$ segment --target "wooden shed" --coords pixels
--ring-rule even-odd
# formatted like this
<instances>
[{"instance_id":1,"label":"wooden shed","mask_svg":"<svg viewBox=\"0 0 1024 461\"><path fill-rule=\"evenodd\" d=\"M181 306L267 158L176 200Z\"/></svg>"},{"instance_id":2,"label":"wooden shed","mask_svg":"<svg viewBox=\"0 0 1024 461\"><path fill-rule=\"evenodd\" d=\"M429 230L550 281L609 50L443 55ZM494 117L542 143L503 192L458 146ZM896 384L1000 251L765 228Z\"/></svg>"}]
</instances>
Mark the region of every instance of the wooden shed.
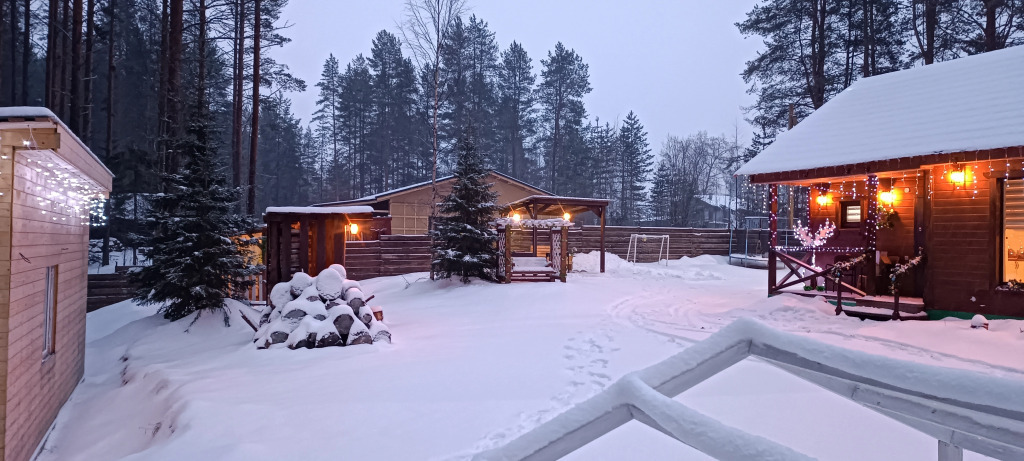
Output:
<instances>
[{"instance_id":1,"label":"wooden shed","mask_svg":"<svg viewBox=\"0 0 1024 461\"><path fill-rule=\"evenodd\" d=\"M0 107L0 460L25 461L30 459L58 412L83 375L88 257L88 239L92 201L108 197L113 175L89 149L48 109L29 107Z\"/></svg>"},{"instance_id":2,"label":"wooden shed","mask_svg":"<svg viewBox=\"0 0 1024 461\"><path fill-rule=\"evenodd\" d=\"M348 240L355 239L374 217L374 210L368 206L349 206L345 207L268 207L264 215L266 226L264 259L266 266L267 293L278 282L289 280L294 273L301 272L315 275L332 264L346 264L346 249Z\"/></svg>"},{"instance_id":3,"label":"wooden shed","mask_svg":"<svg viewBox=\"0 0 1024 461\"><path fill-rule=\"evenodd\" d=\"M1024 317L1024 188L1024 47L1012 48L864 79L842 92L777 140L738 171L755 183L769 185L772 244L769 266L769 293L823 294L833 297L843 291L860 306L891 308L898 293L900 310L907 313L925 311L942 316L950 311ZM800 220L814 231L831 222L837 229L822 247L780 246L777 237L778 185L804 186L808 192L809 214ZM864 254L863 262L845 271L841 284L826 282L824 294L812 286L838 262L856 260ZM912 261L921 261L901 274L898 268ZM788 269L776 270L776 261ZM894 268L897 284L893 291Z\"/></svg>"},{"instance_id":4,"label":"wooden shed","mask_svg":"<svg viewBox=\"0 0 1024 461\"><path fill-rule=\"evenodd\" d=\"M385 213L390 219L389 233L395 235L423 235L427 233L433 196L430 182L423 182L352 200L320 204L315 206L351 206L364 205ZM490 171L484 180L492 184L491 190L498 194L498 206L504 205L533 195L553 195L548 192L499 172ZM444 197L450 194L456 178L450 175L437 179L438 197Z\"/></svg>"}]
</instances>

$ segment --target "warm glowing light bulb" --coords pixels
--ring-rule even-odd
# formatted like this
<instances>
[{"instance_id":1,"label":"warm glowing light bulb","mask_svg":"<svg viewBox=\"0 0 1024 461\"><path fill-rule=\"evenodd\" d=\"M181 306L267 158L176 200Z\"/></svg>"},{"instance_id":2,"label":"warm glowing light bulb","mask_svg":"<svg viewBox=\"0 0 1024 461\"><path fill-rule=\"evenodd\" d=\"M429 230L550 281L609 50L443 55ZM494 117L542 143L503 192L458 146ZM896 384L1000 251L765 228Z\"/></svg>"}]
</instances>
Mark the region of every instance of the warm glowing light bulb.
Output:
<instances>
[{"instance_id":1,"label":"warm glowing light bulb","mask_svg":"<svg viewBox=\"0 0 1024 461\"><path fill-rule=\"evenodd\" d=\"M570 213L566 212L565 214L564 212L563 218L565 221L569 221L571 218L571 217Z\"/></svg>"},{"instance_id":2,"label":"warm glowing light bulb","mask_svg":"<svg viewBox=\"0 0 1024 461\"><path fill-rule=\"evenodd\" d=\"M512 217L513 221L518 222L521 220L521 215L518 213L514 213Z\"/></svg>"},{"instance_id":3,"label":"warm glowing light bulb","mask_svg":"<svg viewBox=\"0 0 1024 461\"><path fill-rule=\"evenodd\" d=\"M354 235L357 234L359 229L357 224L353 223L349 226L350 233Z\"/></svg>"},{"instance_id":4,"label":"warm glowing light bulb","mask_svg":"<svg viewBox=\"0 0 1024 461\"><path fill-rule=\"evenodd\" d=\"M895 200L895 193L891 191L884 191L880 192L878 197L879 201L884 204L889 205L893 204Z\"/></svg>"},{"instance_id":5,"label":"warm glowing light bulb","mask_svg":"<svg viewBox=\"0 0 1024 461\"><path fill-rule=\"evenodd\" d=\"M966 175L965 171L961 170L958 170L950 172L950 182L954 184L961 185L965 184L966 180Z\"/></svg>"},{"instance_id":6,"label":"warm glowing light bulb","mask_svg":"<svg viewBox=\"0 0 1024 461\"><path fill-rule=\"evenodd\" d=\"M831 200L830 196L829 196L825 194L822 194L817 196L816 201L819 206L824 206L828 204Z\"/></svg>"}]
</instances>

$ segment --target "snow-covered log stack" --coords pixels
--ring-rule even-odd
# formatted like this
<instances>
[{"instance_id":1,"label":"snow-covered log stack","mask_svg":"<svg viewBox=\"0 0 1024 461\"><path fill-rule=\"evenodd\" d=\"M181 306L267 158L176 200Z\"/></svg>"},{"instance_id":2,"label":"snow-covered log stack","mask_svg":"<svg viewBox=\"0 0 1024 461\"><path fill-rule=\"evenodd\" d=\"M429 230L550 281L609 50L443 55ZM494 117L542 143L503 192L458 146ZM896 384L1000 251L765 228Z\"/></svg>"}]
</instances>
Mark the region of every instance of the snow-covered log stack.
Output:
<instances>
[{"instance_id":1,"label":"snow-covered log stack","mask_svg":"<svg viewBox=\"0 0 1024 461\"><path fill-rule=\"evenodd\" d=\"M261 348L267 348L280 343L291 349L369 344L381 341L391 343L391 333L383 322L376 320L357 281L345 279L346 271L342 265L334 264L314 278L304 273L296 273L289 282L278 283L271 289L268 305L262 316L254 341Z\"/></svg>"}]
</instances>

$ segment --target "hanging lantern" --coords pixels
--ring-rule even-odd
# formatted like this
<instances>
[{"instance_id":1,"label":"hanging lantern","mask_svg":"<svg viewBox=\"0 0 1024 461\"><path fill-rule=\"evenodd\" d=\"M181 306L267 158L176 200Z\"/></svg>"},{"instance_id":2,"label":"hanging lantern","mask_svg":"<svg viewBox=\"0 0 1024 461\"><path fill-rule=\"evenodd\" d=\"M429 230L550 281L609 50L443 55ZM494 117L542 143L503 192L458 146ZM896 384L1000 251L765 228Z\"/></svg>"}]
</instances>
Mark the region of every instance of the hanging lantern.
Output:
<instances>
[{"instance_id":1,"label":"hanging lantern","mask_svg":"<svg viewBox=\"0 0 1024 461\"><path fill-rule=\"evenodd\" d=\"M359 230L359 226L355 223L351 223L349 227L350 233L353 235L357 235Z\"/></svg>"},{"instance_id":2,"label":"hanging lantern","mask_svg":"<svg viewBox=\"0 0 1024 461\"><path fill-rule=\"evenodd\" d=\"M879 191L878 198L879 203L888 206L893 206L896 200L896 193L894 189L893 190L880 192Z\"/></svg>"},{"instance_id":3,"label":"hanging lantern","mask_svg":"<svg viewBox=\"0 0 1024 461\"><path fill-rule=\"evenodd\" d=\"M518 222L521 220L521 215L518 213L513 213L512 217L513 221Z\"/></svg>"}]
</instances>

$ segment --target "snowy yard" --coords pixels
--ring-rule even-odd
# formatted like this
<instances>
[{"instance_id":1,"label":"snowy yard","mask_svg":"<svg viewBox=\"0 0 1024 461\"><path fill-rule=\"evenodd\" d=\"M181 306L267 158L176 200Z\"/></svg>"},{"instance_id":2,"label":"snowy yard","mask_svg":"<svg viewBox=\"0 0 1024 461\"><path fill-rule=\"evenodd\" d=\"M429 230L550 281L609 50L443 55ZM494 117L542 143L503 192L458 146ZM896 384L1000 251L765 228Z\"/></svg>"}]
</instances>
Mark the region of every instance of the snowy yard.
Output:
<instances>
[{"instance_id":1,"label":"snowy yard","mask_svg":"<svg viewBox=\"0 0 1024 461\"><path fill-rule=\"evenodd\" d=\"M1024 321L991 321L991 331L971 330L967 321L903 322L865 322L832 314L832 307L818 301L787 296L766 299L766 272L729 266L720 258L707 256L670 262L668 267L651 264L630 266L611 256L608 273L571 273L568 283L470 284L426 281L424 273L364 281L364 291L375 295L394 336L394 343L307 350L255 349L251 329L235 317L229 329L215 316L204 316L184 334L188 320L170 324L147 309L125 302L88 314L85 378L61 413L39 460L167 459L270 460L306 459L459 460L506 442L603 389L622 375L660 361L741 317L753 317L772 327L849 348L930 364L969 369L1019 380L1024 390ZM725 423L785 444L822 460L892 459L935 460L935 440L757 360L747 360L681 395L678 400ZM705 456L634 421L566 459L709 459ZM576 267L596 267L596 255L577 256ZM984 459L968 452L966 459Z\"/></svg>"}]
</instances>

